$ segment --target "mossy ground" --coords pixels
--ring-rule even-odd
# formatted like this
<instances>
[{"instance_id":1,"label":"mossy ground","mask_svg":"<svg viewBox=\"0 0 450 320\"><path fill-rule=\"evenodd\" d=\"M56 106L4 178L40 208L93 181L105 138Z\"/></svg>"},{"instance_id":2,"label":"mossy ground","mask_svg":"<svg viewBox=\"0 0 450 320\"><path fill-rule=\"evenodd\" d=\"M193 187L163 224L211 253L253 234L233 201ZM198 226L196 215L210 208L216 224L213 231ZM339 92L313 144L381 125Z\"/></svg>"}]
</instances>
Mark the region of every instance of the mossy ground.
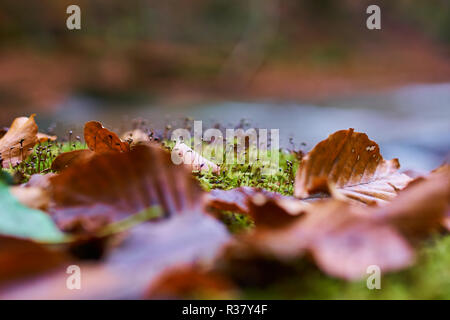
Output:
<instances>
[{"instance_id":1,"label":"mossy ground","mask_svg":"<svg viewBox=\"0 0 450 320\"><path fill-rule=\"evenodd\" d=\"M287 277L262 287L245 287L242 298L257 299L450 299L450 235L435 235L419 248L415 265L408 269L398 272L387 274L382 277L380 290L369 290L366 285L366 280L354 282L349 282L328 277L316 268L312 266L305 268L301 262L298 270ZM219 175L208 173L194 174L206 191L216 188L230 189L242 186L258 187L288 195L293 195L293 182L298 164L298 156L295 152L284 152L280 153L280 174L265 178L261 173L261 166L258 162L251 165L231 165ZM36 147L33 153L24 164L17 168L5 170L11 173L20 171L24 176L25 181L32 173L45 173L50 172L51 161L60 153L73 150L87 148L84 144L77 141L73 143L45 143ZM222 212L222 220L233 234L248 230L254 226L250 217L230 212Z\"/></svg>"},{"instance_id":2,"label":"mossy ground","mask_svg":"<svg viewBox=\"0 0 450 320\"><path fill-rule=\"evenodd\" d=\"M368 290L366 280L351 282L335 279L325 275L321 271L314 267L305 268L303 264L288 277L264 287L246 288L243 293L243 298L254 299L450 299L450 235L435 235L418 250L417 263L410 268L402 271L388 274L382 277L380 290ZM242 186L249 186L258 187L288 195L293 195L293 182L299 161L297 155L291 152L280 152L280 168L279 175L269 178L264 178L259 175L258 164L253 165L251 170L247 170L247 166L233 166L229 168L219 176L212 174L201 174L198 178L207 191L215 188L230 189ZM222 221L226 223L230 231L234 233L243 231L253 227L253 223L249 217L229 212L223 212Z\"/></svg>"}]
</instances>

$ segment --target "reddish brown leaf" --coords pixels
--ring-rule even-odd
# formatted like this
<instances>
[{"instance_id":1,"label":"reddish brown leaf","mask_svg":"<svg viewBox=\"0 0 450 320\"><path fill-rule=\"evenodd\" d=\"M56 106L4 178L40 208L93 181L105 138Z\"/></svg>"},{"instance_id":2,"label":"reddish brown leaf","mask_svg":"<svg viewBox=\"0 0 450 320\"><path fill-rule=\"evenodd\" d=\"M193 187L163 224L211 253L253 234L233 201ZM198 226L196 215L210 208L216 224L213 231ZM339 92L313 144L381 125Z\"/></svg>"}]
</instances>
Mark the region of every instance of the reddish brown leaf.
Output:
<instances>
[{"instance_id":1,"label":"reddish brown leaf","mask_svg":"<svg viewBox=\"0 0 450 320\"><path fill-rule=\"evenodd\" d=\"M49 179L54 176L56 175L53 173L48 173L46 174L34 174L30 176L30 179L22 186L29 187L37 187L46 189L50 186Z\"/></svg>"},{"instance_id":2,"label":"reddish brown leaf","mask_svg":"<svg viewBox=\"0 0 450 320\"><path fill-rule=\"evenodd\" d=\"M90 121L85 124L84 131L84 137L89 149L83 150L77 150L63 153L57 156L53 161L51 167L52 171L60 171L76 164L88 161L97 153L116 152L125 152L130 150L129 143L121 141L115 133L110 131L102 126L101 123L94 121Z\"/></svg>"},{"instance_id":3,"label":"reddish brown leaf","mask_svg":"<svg viewBox=\"0 0 450 320\"><path fill-rule=\"evenodd\" d=\"M233 188L235 189L225 190L215 189L208 193L206 200L206 206L217 210L226 211L231 211L236 213L247 214L252 217L257 227L262 227L266 226L270 228L279 227L289 224L294 220L309 207L308 203L289 196L285 196L277 193L258 188L248 187Z\"/></svg>"},{"instance_id":4,"label":"reddish brown leaf","mask_svg":"<svg viewBox=\"0 0 450 320\"><path fill-rule=\"evenodd\" d=\"M30 208L37 209L45 211L48 207L50 201L50 197L48 193L44 188L36 187L12 186L10 189L11 194L16 198L24 205Z\"/></svg>"},{"instance_id":5,"label":"reddish brown leaf","mask_svg":"<svg viewBox=\"0 0 450 320\"><path fill-rule=\"evenodd\" d=\"M200 265L186 265L173 268L166 271L150 286L145 294L145 298L150 299L231 299L236 298L236 290L229 280L217 273L213 272L203 271Z\"/></svg>"},{"instance_id":6,"label":"reddish brown leaf","mask_svg":"<svg viewBox=\"0 0 450 320\"><path fill-rule=\"evenodd\" d=\"M253 234L242 235L242 241L235 244L236 249L251 255L265 255L284 260L296 259L310 253L321 270L331 275L347 279L357 279L364 275L368 266L377 264L383 272L396 270L409 266L414 260L414 252L411 245L418 239L439 228L443 218L448 211L450 180L446 174L433 174L426 179L417 180L405 189L390 203L381 207L367 207L360 204L335 200L323 200L312 203L305 213L292 223L277 229L262 228L257 228Z\"/></svg>"},{"instance_id":7,"label":"reddish brown leaf","mask_svg":"<svg viewBox=\"0 0 450 320\"><path fill-rule=\"evenodd\" d=\"M49 210L58 224L65 230L70 229L76 225L91 225L92 221L97 221L94 225L102 225L108 222L116 221L155 205L160 205L164 210L166 216L175 215L190 211L198 211L202 203L203 193L188 169L184 166L177 166L171 162L169 153L161 148L154 146L138 146L131 151L123 153L108 153L97 155L87 162L83 162L70 167L51 179L52 206Z\"/></svg>"},{"instance_id":8,"label":"reddish brown leaf","mask_svg":"<svg viewBox=\"0 0 450 320\"><path fill-rule=\"evenodd\" d=\"M25 160L31 153L33 148L38 141L37 135L38 129L34 119L35 115L31 115L29 118L23 117L16 118L7 132L0 140L0 156L2 160L2 164L3 168L9 168L10 165L14 166Z\"/></svg>"},{"instance_id":9,"label":"reddish brown leaf","mask_svg":"<svg viewBox=\"0 0 450 320\"><path fill-rule=\"evenodd\" d=\"M98 153L107 152L113 151L124 152L129 150L129 146L128 142L122 142L117 135L113 132L103 127L99 122L94 121L90 121L85 124L84 131L84 137L87 145L90 150Z\"/></svg>"},{"instance_id":10,"label":"reddish brown leaf","mask_svg":"<svg viewBox=\"0 0 450 320\"><path fill-rule=\"evenodd\" d=\"M12 237L0 236L0 284L3 285L8 282L19 279L19 278L34 275L54 269L61 266L69 261L68 257L59 251L51 250L40 244L27 240L14 238Z\"/></svg>"},{"instance_id":11,"label":"reddish brown leaf","mask_svg":"<svg viewBox=\"0 0 450 320\"><path fill-rule=\"evenodd\" d=\"M379 208L374 215L376 218L383 219L394 225L406 235L410 237L421 236L436 230L441 221L445 225L445 217L450 208L450 174L449 165L445 165L437 169L427 177L420 177L411 182L404 190L400 191L398 197L387 208Z\"/></svg>"},{"instance_id":12,"label":"reddish brown leaf","mask_svg":"<svg viewBox=\"0 0 450 320\"><path fill-rule=\"evenodd\" d=\"M295 196L301 198L307 197L317 192L330 192L330 187L338 195L368 204L383 203L394 198L399 190L404 188L411 179L407 175L398 173L399 163L397 159L389 160L384 160L379 151L379 146L368 138L366 134L355 132L351 129L335 132L326 139L317 144L302 160L297 173L295 183Z\"/></svg>"},{"instance_id":13,"label":"reddish brown leaf","mask_svg":"<svg viewBox=\"0 0 450 320\"><path fill-rule=\"evenodd\" d=\"M252 196L259 192L263 192L270 193L266 191L261 189L249 187L241 187L228 190L214 189L209 192L206 201L207 206L219 210L227 211L231 211L236 213L249 214L250 210L248 204L248 199Z\"/></svg>"},{"instance_id":14,"label":"reddish brown leaf","mask_svg":"<svg viewBox=\"0 0 450 320\"><path fill-rule=\"evenodd\" d=\"M92 151L87 149L83 149L81 150L76 150L68 152L63 153L57 156L53 161L51 167L52 170L57 172L79 163L85 162L91 159L96 153Z\"/></svg>"},{"instance_id":15,"label":"reddish brown leaf","mask_svg":"<svg viewBox=\"0 0 450 320\"><path fill-rule=\"evenodd\" d=\"M348 279L358 279L364 275L368 266L376 264L385 272L399 269L410 265L413 261L414 256L412 248L404 238L393 228L384 224L375 223L363 213L365 208L337 200L330 200L313 204L314 208L286 228L272 230L264 229L243 237L243 244L237 243L237 250L242 250L242 245L246 248L247 254L274 257L286 261L297 259L307 254L311 254L320 269L332 276Z\"/></svg>"}]
</instances>

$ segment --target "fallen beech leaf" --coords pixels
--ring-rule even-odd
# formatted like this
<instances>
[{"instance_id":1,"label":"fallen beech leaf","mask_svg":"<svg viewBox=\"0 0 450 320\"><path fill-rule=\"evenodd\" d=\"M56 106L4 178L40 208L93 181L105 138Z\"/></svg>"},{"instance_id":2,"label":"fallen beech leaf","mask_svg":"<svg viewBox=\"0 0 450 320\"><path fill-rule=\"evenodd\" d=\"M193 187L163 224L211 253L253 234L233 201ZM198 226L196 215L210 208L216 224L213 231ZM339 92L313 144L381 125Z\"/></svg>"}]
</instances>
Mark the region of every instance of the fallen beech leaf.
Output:
<instances>
[{"instance_id":1,"label":"fallen beech leaf","mask_svg":"<svg viewBox=\"0 0 450 320\"><path fill-rule=\"evenodd\" d=\"M28 208L21 204L10 192L7 186L1 183L0 184L0 202L2 205L0 212L0 234L41 241L57 242L64 240L64 234L60 232L50 217L44 212L37 210Z\"/></svg>"},{"instance_id":2,"label":"fallen beech leaf","mask_svg":"<svg viewBox=\"0 0 450 320\"><path fill-rule=\"evenodd\" d=\"M224 226L218 221L204 214L184 214L156 223L144 223L131 229L122 243L118 246L111 249L103 262L95 263L77 263L82 271L82 290L68 290L64 285L68 277L66 270L62 268L45 277L32 279L34 281L20 282L4 288L0 288L0 299L138 299L143 297L153 282L158 280L162 273L166 270L181 264L204 263L208 264L217 254L224 244L229 241L229 235Z\"/></svg>"},{"instance_id":3,"label":"fallen beech leaf","mask_svg":"<svg viewBox=\"0 0 450 320\"><path fill-rule=\"evenodd\" d=\"M46 210L50 201L50 197L48 193L45 189L38 187L13 186L10 189L11 194L21 203L26 206L33 209Z\"/></svg>"},{"instance_id":4,"label":"fallen beech leaf","mask_svg":"<svg viewBox=\"0 0 450 320\"><path fill-rule=\"evenodd\" d=\"M330 275L350 280L361 278L369 265L378 265L383 272L398 270L412 264L414 260L414 252L411 245L418 239L439 228L443 218L448 211L448 205L450 188L448 175L437 174L425 179L418 180L406 188L389 204L379 207L366 207L361 204L332 199L313 202L305 213L293 222L282 228L268 228L270 224L263 228L256 228L254 233L242 235L240 242L235 243L230 250L238 250L250 255L276 257L284 261L298 258L308 254L312 255L319 268Z\"/></svg>"},{"instance_id":5,"label":"fallen beech leaf","mask_svg":"<svg viewBox=\"0 0 450 320\"><path fill-rule=\"evenodd\" d=\"M396 195L398 190L403 189L412 179L404 174L398 173L399 163L397 159L387 161L383 159L379 151L379 146L368 138L366 134L356 132L352 129L335 132L326 139L317 144L303 159L296 174L294 195L299 198L304 198L321 191L328 192L332 189L337 196L342 195L348 198L368 204L381 204L393 199Z\"/></svg>"},{"instance_id":6,"label":"fallen beech leaf","mask_svg":"<svg viewBox=\"0 0 450 320\"><path fill-rule=\"evenodd\" d=\"M91 225L92 220L97 220L99 227L109 222L116 221L155 205L160 205L163 209L166 217L186 212L199 210L202 204L203 193L188 169L184 166L177 166L171 162L169 153L160 147L140 145L129 152L121 153L108 153L96 155L87 162L78 163L50 179L52 203L49 211L59 226L65 230L69 230L76 226Z\"/></svg>"},{"instance_id":7,"label":"fallen beech leaf","mask_svg":"<svg viewBox=\"0 0 450 320\"><path fill-rule=\"evenodd\" d=\"M129 146L128 142L124 142L120 140L118 136L113 132L103 127L99 122L94 121L90 121L85 124L84 131L84 137L87 145L90 150L98 153L114 151L124 152L129 150Z\"/></svg>"},{"instance_id":8,"label":"fallen beech leaf","mask_svg":"<svg viewBox=\"0 0 450 320\"><path fill-rule=\"evenodd\" d=\"M450 174L449 165L445 165L435 170L428 176L424 178L420 177L412 181L406 188L399 192L398 196L387 208L379 208L374 215L380 219L385 219L394 225L406 235L410 237L422 236L436 230L436 225L437 227L441 221L445 227L445 217L448 213L450 209Z\"/></svg>"},{"instance_id":9,"label":"fallen beech leaf","mask_svg":"<svg viewBox=\"0 0 450 320\"><path fill-rule=\"evenodd\" d=\"M115 133L110 131L102 126L101 123L94 121L90 121L85 124L84 131L84 138L89 149L77 150L63 153L57 156L53 161L51 167L52 170L57 172L79 163L85 162L91 159L96 153L115 152L124 152L129 151L130 147L129 143L121 141Z\"/></svg>"},{"instance_id":10,"label":"fallen beech leaf","mask_svg":"<svg viewBox=\"0 0 450 320\"><path fill-rule=\"evenodd\" d=\"M183 143L179 143L175 145L172 151L172 157L175 157L174 161L177 163L183 163L187 165L191 166L193 171L203 171L207 172L211 170L213 173L220 174L220 167L215 164L202 156Z\"/></svg>"},{"instance_id":11,"label":"fallen beech leaf","mask_svg":"<svg viewBox=\"0 0 450 320\"><path fill-rule=\"evenodd\" d=\"M38 142L41 143L49 141L56 141L58 137L53 135L53 136L38 132L37 134Z\"/></svg>"},{"instance_id":12,"label":"fallen beech leaf","mask_svg":"<svg viewBox=\"0 0 450 320\"><path fill-rule=\"evenodd\" d=\"M354 217L348 217L350 221L342 221L333 228L328 230L309 244L308 249L318 266L325 272L330 275L343 278L348 280L359 279L367 275L367 268L372 265L377 265L384 273L399 270L409 266L414 262L414 252L412 248L404 238L393 228L389 226L381 224L374 224L364 219L360 220ZM325 217L322 219L332 219L339 211L332 213L332 216Z\"/></svg>"},{"instance_id":13,"label":"fallen beech leaf","mask_svg":"<svg viewBox=\"0 0 450 320\"><path fill-rule=\"evenodd\" d=\"M69 261L68 257L59 251L49 249L43 245L27 240L4 236L0 236L0 284L4 285L22 277L30 276L49 271L61 266Z\"/></svg>"},{"instance_id":14,"label":"fallen beech leaf","mask_svg":"<svg viewBox=\"0 0 450 320\"><path fill-rule=\"evenodd\" d=\"M230 250L239 250L251 255L275 257L283 261L290 261L311 254L319 268L323 271L332 276L350 280L358 279L365 275L367 267L374 264L378 265L383 272L397 270L408 266L413 262L414 256L413 249L403 237L393 228L387 225L375 223L363 213L366 208L337 200L331 200L313 203L314 208L287 227L273 230L261 229L252 234L244 235L240 243L235 244L236 248L231 247Z\"/></svg>"},{"instance_id":15,"label":"fallen beech leaf","mask_svg":"<svg viewBox=\"0 0 450 320\"><path fill-rule=\"evenodd\" d=\"M225 190L215 189L210 191L205 199L206 206L214 209L250 215L253 219L257 227L270 226L268 227L283 226L288 224L294 220L305 210L309 207L309 203L291 197L268 191L263 189L250 187L241 187L233 189Z\"/></svg>"},{"instance_id":16,"label":"fallen beech leaf","mask_svg":"<svg viewBox=\"0 0 450 320\"><path fill-rule=\"evenodd\" d=\"M53 161L51 165L51 170L58 172L69 167L79 163L85 162L92 158L96 153L92 151L87 149L80 150L76 150L68 152L63 153L57 156Z\"/></svg>"},{"instance_id":17,"label":"fallen beech leaf","mask_svg":"<svg viewBox=\"0 0 450 320\"><path fill-rule=\"evenodd\" d=\"M25 187L37 187L41 188L46 189L48 188L50 184L49 179L56 175L53 173L48 173L44 174L35 174L31 175L29 181L22 185Z\"/></svg>"},{"instance_id":18,"label":"fallen beech leaf","mask_svg":"<svg viewBox=\"0 0 450 320\"><path fill-rule=\"evenodd\" d=\"M261 191L262 192L270 193L270 192L260 189L249 187L241 187L228 190L214 189L209 192L205 200L207 206L218 210L227 211L231 211L237 213L245 214L249 214L250 209L248 205L248 199L252 196Z\"/></svg>"},{"instance_id":19,"label":"fallen beech leaf","mask_svg":"<svg viewBox=\"0 0 450 320\"><path fill-rule=\"evenodd\" d=\"M33 147L37 144L38 140L37 136L38 128L33 117L36 115L31 115L29 118L23 117L16 118L7 132L0 140L0 156L2 160L2 164L3 168L9 168L11 165L14 166L26 159L31 153Z\"/></svg>"},{"instance_id":20,"label":"fallen beech leaf","mask_svg":"<svg viewBox=\"0 0 450 320\"><path fill-rule=\"evenodd\" d=\"M153 283L150 286L146 292L144 298L149 299L231 299L236 298L236 290L229 280L217 273L202 270L200 265L187 265L185 266L177 266L166 271Z\"/></svg>"},{"instance_id":21,"label":"fallen beech leaf","mask_svg":"<svg viewBox=\"0 0 450 320\"><path fill-rule=\"evenodd\" d=\"M249 199L250 215L253 219L257 228L281 228L292 223L305 212L310 209L310 205L308 202L285 196L277 195L276 197L270 196L266 193L261 192L256 194Z\"/></svg>"}]
</instances>

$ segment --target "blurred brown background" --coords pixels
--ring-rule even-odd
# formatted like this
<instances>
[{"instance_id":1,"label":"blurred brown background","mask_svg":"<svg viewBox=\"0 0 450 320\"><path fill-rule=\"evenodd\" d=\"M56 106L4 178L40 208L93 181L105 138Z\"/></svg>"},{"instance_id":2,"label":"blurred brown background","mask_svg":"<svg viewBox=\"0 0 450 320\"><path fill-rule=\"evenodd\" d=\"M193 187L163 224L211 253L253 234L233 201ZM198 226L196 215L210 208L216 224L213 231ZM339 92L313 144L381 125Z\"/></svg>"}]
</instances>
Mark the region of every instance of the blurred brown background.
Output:
<instances>
[{"instance_id":1,"label":"blurred brown background","mask_svg":"<svg viewBox=\"0 0 450 320\"><path fill-rule=\"evenodd\" d=\"M62 102L75 94L116 103L135 103L149 102L163 104L194 103L217 99L233 99L246 100L274 98L284 100L313 101L394 87L410 83L449 82L450 78L449 48L450 40L450 2L445 0L356 1L348 0L169 0L162 1L136 0L123 1L115 0L78 1L71 0L2 0L0 6L0 125L8 125L14 116L32 113L51 112L62 107ZM374 31L366 29L366 9L369 4L378 4L381 8L382 29ZM66 7L72 3L81 6L81 30L71 31L66 28Z\"/></svg>"}]
</instances>

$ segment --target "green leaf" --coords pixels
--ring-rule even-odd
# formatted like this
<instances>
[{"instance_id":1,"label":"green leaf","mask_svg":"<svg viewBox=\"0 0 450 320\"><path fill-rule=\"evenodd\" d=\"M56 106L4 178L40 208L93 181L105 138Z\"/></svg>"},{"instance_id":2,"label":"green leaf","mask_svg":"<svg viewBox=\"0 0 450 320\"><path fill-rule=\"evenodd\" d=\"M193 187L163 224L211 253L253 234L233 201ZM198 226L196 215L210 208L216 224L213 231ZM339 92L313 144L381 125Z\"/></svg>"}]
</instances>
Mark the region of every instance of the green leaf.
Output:
<instances>
[{"instance_id":1,"label":"green leaf","mask_svg":"<svg viewBox=\"0 0 450 320\"><path fill-rule=\"evenodd\" d=\"M7 170L0 168L0 183L11 184L12 184L13 180L12 176L11 175Z\"/></svg>"},{"instance_id":2,"label":"green leaf","mask_svg":"<svg viewBox=\"0 0 450 320\"><path fill-rule=\"evenodd\" d=\"M21 204L10 192L8 187L4 184L0 182L0 234L7 235L45 242L59 242L65 239L65 235L57 227L49 216L45 213L41 211L29 208Z\"/></svg>"}]
</instances>

